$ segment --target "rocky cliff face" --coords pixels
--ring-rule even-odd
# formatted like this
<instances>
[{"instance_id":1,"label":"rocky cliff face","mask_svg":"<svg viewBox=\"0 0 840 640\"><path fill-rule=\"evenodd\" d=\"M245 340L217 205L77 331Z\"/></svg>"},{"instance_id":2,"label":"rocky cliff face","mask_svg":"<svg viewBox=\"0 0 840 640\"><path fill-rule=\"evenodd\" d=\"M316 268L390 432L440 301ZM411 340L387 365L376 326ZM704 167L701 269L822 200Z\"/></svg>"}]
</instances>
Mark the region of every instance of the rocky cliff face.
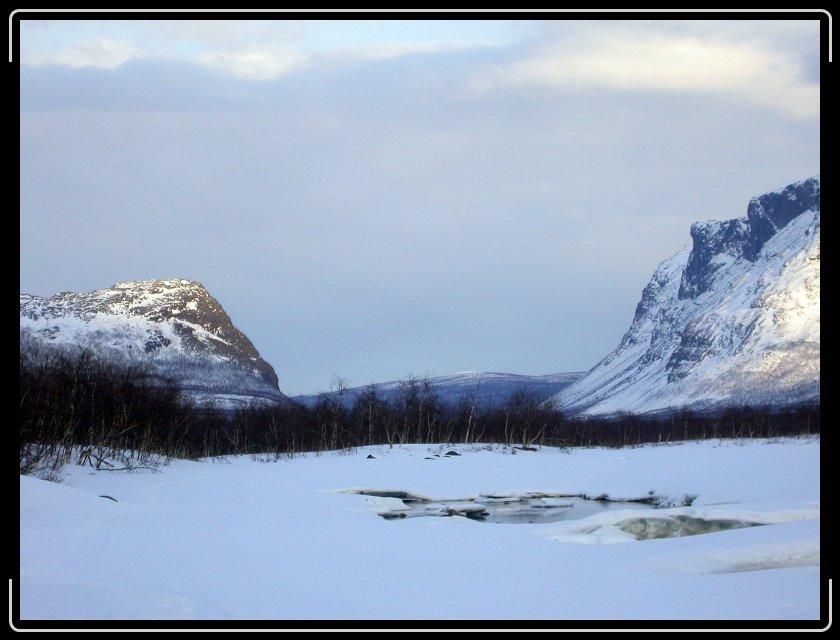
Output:
<instances>
[{"instance_id":1,"label":"rocky cliff face","mask_svg":"<svg viewBox=\"0 0 840 640\"><path fill-rule=\"evenodd\" d=\"M29 342L69 347L88 346L113 359L147 364L162 377L172 376L187 394L198 402L224 406L236 406L253 401L272 403L288 401L279 390L277 377L272 367L264 361L250 340L236 328L220 304L201 284L186 280L174 279L119 283L110 288L86 293L60 293L49 298L20 294L21 349Z\"/></svg>"},{"instance_id":2,"label":"rocky cliff face","mask_svg":"<svg viewBox=\"0 0 840 640\"><path fill-rule=\"evenodd\" d=\"M820 369L820 180L815 177L751 199L746 218L696 223L691 227L692 246L662 263L645 289L631 325L618 347L577 382L555 396L554 401L570 413L607 414L622 411L652 411L680 407L709 408L730 405L771 405L819 401Z\"/></svg>"}]
</instances>

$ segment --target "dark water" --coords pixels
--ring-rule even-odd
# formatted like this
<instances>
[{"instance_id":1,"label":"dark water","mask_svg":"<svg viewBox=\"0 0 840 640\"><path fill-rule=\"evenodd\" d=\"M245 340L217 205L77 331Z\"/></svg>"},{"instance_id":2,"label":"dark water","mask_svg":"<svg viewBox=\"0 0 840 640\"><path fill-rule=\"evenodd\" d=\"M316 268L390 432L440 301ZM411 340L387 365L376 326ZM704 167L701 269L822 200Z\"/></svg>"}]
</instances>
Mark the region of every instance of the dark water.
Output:
<instances>
[{"instance_id":1,"label":"dark water","mask_svg":"<svg viewBox=\"0 0 840 640\"><path fill-rule=\"evenodd\" d=\"M563 507L546 507L533 500L504 506L491 504L485 505L487 515L476 519L483 522L507 524L541 524L580 519L606 511L620 509L653 509L649 505L618 502L606 502L590 500L579 498L571 498L566 501L571 505Z\"/></svg>"},{"instance_id":2,"label":"dark water","mask_svg":"<svg viewBox=\"0 0 840 640\"><path fill-rule=\"evenodd\" d=\"M558 497L547 494L504 495L498 496L490 495L454 500L438 500L427 498L403 491L388 491L360 490L359 494L400 499L406 509L398 511L385 511L378 513L381 517L391 520L420 517L444 517L455 516L464 517L480 522L500 524L543 524L583 518L609 510L622 509L653 509L652 505L614 501L599 501L576 496Z\"/></svg>"}]
</instances>

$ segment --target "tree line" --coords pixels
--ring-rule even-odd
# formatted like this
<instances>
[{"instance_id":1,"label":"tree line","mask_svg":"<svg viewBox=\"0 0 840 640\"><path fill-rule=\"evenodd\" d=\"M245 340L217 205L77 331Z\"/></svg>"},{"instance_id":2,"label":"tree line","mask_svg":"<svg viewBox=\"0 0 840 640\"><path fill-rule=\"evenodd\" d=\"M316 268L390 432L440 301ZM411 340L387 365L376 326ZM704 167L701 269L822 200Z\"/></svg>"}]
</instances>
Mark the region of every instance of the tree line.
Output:
<instances>
[{"instance_id":1,"label":"tree line","mask_svg":"<svg viewBox=\"0 0 840 640\"><path fill-rule=\"evenodd\" d=\"M91 349L28 348L20 353L20 473L51 474L70 461L106 470L139 469L162 457L190 459L237 454L254 454L277 459L299 453L349 449L371 445L494 443L527 450L538 447L617 447L713 438L767 438L820 433L820 406L798 406L783 410L742 407L704 414L684 410L656 416L624 414L605 418L570 418L523 390L512 395L502 407L481 409L475 393L454 404L441 401L428 380L408 379L397 395L385 400L372 385L347 406L341 392L321 395L312 408L295 403L230 411L192 404L175 383L139 365L118 364L100 357Z\"/></svg>"}]
</instances>

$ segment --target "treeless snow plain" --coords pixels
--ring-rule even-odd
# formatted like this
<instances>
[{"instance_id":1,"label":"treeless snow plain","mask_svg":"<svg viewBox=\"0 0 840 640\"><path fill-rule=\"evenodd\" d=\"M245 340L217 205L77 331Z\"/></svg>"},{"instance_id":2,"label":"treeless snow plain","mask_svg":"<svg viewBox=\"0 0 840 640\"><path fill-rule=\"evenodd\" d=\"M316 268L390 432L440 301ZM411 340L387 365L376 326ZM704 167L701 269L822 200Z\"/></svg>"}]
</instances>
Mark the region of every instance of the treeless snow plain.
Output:
<instances>
[{"instance_id":1,"label":"treeless snow plain","mask_svg":"<svg viewBox=\"0 0 840 640\"><path fill-rule=\"evenodd\" d=\"M588 620L812 620L820 619L820 446L818 438L777 441L709 441L619 449L542 449L534 452L479 445L377 447L261 462L246 456L210 461L173 461L155 473L115 473L68 465L62 484L20 476L20 620L220 619L325 620L510 620L551 621ZM580 519L538 524L492 524L461 517L417 517L387 520L376 514L388 500L339 491L352 488L404 490L438 498L464 498L489 493L540 491L632 498L654 493L664 496L698 495L692 506L655 510L631 503ZM762 525L691 536L636 540L627 522L678 515ZM454 448L461 456L443 455Z\"/></svg>"}]
</instances>

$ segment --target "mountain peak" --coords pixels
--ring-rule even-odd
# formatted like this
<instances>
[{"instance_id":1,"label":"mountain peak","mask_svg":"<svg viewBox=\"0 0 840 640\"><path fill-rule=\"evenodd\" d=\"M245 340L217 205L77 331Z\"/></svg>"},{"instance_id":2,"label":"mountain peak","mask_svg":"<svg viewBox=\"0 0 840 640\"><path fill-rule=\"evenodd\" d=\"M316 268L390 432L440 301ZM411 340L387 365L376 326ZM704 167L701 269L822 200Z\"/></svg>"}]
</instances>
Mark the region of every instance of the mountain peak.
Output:
<instances>
[{"instance_id":1,"label":"mountain peak","mask_svg":"<svg viewBox=\"0 0 840 640\"><path fill-rule=\"evenodd\" d=\"M767 241L798 216L810 211L820 211L820 184L819 175L791 184L780 190L763 194L750 199L745 218L721 221L706 221L693 224L690 231L693 244L686 266L679 292L679 299L695 298L707 290L717 270L730 259L744 259L754 262Z\"/></svg>"},{"instance_id":2,"label":"mountain peak","mask_svg":"<svg viewBox=\"0 0 840 640\"><path fill-rule=\"evenodd\" d=\"M766 242L795 218L808 211L818 211L820 207L820 180L818 175L808 179L793 183L781 190L753 197L749 202L747 214L750 227L750 244L747 250L748 257L753 261Z\"/></svg>"},{"instance_id":3,"label":"mountain peak","mask_svg":"<svg viewBox=\"0 0 840 640\"><path fill-rule=\"evenodd\" d=\"M200 282L178 278L171 278L169 279L150 279L135 281L125 281L114 284L111 289L157 289L162 291L174 289L198 289L207 290Z\"/></svg>"}]
</instances>

